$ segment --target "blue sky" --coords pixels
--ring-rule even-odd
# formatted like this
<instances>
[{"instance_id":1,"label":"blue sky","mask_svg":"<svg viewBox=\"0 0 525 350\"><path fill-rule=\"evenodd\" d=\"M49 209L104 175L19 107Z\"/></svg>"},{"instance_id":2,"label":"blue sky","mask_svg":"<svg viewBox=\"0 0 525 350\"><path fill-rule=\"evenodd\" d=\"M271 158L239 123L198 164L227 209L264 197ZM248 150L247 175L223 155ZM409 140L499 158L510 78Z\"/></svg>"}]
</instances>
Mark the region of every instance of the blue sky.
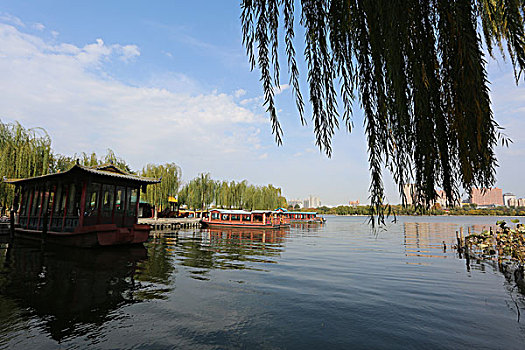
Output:
<instances>
[{"instance_id":1,"label":"blue sky","mask_svg":"<svg viewBox=\"0 0 525 350\"><path fill-rule=\"evenodd\" d=\"M242 46L238 2L214 1L92 1L86 2L54 1L3 1L0 7L0 36L3 43L0 48L0 119L5 122L17 120L27 127L43 126L52 137L54 151L70 155L84 151L103 154L108 147L128 161L135 170L149 163L174 162L181 166L186 181L203 172L210 172L213 178L243 180L256 184L271 184L281 187L288 199L318 195L324 204L341 204L357 199L367 203L369 182L368 166L362 114L357 108L354 117L355 130L350 134L340 130L333 139L334 153L330 160L316 149L311 125L304 127L300 125L285 73L281 78L282 89L278 93L278 106L285 135L283 147L276 145L262 105L262 93L258 71L251 72ZM525 148L523 113L525 109L525 92L522 85L515 86L511 68L501 60L488 62L495 116L515 143L508 149L498 148L499 167L497 186L525 197L525 186L521 178ZM388 175L384 175L389 202L399 203L398 194Z\"/></svg>"}]
</instances>

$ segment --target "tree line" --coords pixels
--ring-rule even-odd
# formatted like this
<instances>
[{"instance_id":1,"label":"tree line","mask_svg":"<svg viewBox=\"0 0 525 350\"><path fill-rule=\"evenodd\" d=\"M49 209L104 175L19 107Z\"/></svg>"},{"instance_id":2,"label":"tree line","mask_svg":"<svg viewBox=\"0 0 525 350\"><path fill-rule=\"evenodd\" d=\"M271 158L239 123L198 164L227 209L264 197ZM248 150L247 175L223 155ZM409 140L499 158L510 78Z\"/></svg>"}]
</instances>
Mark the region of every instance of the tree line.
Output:
<instances>
[{"instance_id":1,"label":"tree line","mask_svg":"<svg viewBox=\"0 0 525 350\"><path fill-rule=\"evenodd\" d=\"M50 169L50 165L54 162L51 147L51 139L45 130L41 128L36 128L26 129L19 123L5 124L0 121L0 175L2 179L7 178L21 178L37 176L47 174ZM14 187L1 182L0 185L0 207L6 208L11 205L14 195Z\"/></svg>"},{"instance_id":2,"label":"tree line","mask_svg":"<svg viewBox=\"0 0 525 350\"><path fill-rule=\"evenodd\" d=\"M248 184L246 180L240 182L213 180L209 173L203 173L183 186L179 194L179 202L188 205L188 207L193 209L208 208L213 204L219 208L256 210L257 209L274 209L282 206L286 207L286 200L282 193L281 189L270 184L265 186L259 186Z\"/></svg>"},{"instance_id":3,"label":"tree line","mask_svg":"<svg viewBox=\"0 0 525 350\"><path fill-rule=\"evenodd\" d=\"M208 208L212 204L224 208L272 209L286 205L286 199L282 196L281 189L272 185L262 186L249 185L246 180L240 182L212 180L208 173L197 176L182 187L182 169L173 162L159 165L153 164L148 164L139 171L134 171L125 160L119 157L110 149L101 157L94 152L89 153L83 152L71 156L54 153L51 147L51 138L43 128L24 128L19 122L9 123L3 123L0 119L0 177L5 178L25 178L66 171L78 162L81 165L91 167L107 164L111 164L128 173L162 180L159 184L148 186L147 192L141 192L141 200L150 203L159 211L169 207L169 197L178 197L178 203L192 209ZM0 182L0 211L4 211L11 206L14 195L14 186Z\"/></svg>"},{"instance_id":4,"label":"tree line","mask_svg":"<svg viewBox=\"0 0 525 350\"><path fill-rule=\"evenodd\" d=\"M391 213L389 214L398 215L459 215L488 216L525 216L525 207L506 207L502 206L490 208L478 208L476 205L469 204L459 207L453 207L448 209L444 209L437 206L427 209L410 205L409 206L395 205L390 205ZM330 208L325 206L318 208L304 211L315 211L321 214L338 215L369 215L370 208L368 205L364 206L346 206L342 205L340 206Z\"/></svg>"}]
</instances>

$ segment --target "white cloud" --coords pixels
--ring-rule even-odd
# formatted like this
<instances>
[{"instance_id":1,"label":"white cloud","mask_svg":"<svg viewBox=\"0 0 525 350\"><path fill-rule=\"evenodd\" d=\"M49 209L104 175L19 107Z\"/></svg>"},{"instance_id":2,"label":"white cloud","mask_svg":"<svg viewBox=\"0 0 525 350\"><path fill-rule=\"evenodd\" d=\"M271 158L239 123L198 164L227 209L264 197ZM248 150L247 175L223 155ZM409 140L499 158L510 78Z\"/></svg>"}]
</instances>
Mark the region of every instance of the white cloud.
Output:
<instances>
[{"instance_id":1,"label":"white cloud","mask_svg":"<svg viewBox=\"0 0 525 350\"><path fill-rule=\"evenodd\" d=\"M281 84L280 86L276 87L274 87L274 94L277 95L281 94L281 93L290 88L290 85L288 84Z\"/></svg>"},{"instance_id":2,"label":"white cloud","mask_svg":"<svg viewBox=\"0 0 525 350\"><path fill-rule=\"evenodd\" d=\"M140 52L137 46L135 45L127 45L125 46L117 47L121 52L122 54L121 59L125 62L127 62L134 58L139 56Z\"/></svg>"},{"instance_id":3,"label":"white cloud","mask_svg":"<svg viewBox=\"0 0 525 350\"><path fill-rule=\"evenodd\" d=\"M35 29L39 31L43 31L45 28L45 26L41 23L35 23L31 26Z\"/></svg>"},{"instance_id":4,"label":"white cloud","mask_svg":"<svg viewBox=\"0 0 525 350\"><path fill-rule=\"evenodd\" d=\"M260 95L262 96L259 96L251 98L241 100L240 103L242 106L251 104L259 106L264 102L264 96Z\"/></svg>"},{"instance_id":5,"label":"white cloud","mask_svg":"<svg viewBox=\"0 0 525 350\"><path fill-rule=\"evenodd\" d=\"M246 94L246 90L243 89L239 89L235 91L234 94L236 98L239 98L245 95Z\"/></svg>"},{"instance_id":6,"label":"white cloud","mask_svg":"<svg viewBox=\"0 0 525 350\"><path fill-rule=\"evenodd\" d=\"M244 106L249 105L253 106L254 107L260 108L263 106L264 102L264 95L244 99L240 101L240 104ZM274 95L276 96L280 94L291 87L290 86L289 84L283 84L281 85L273 88ZM242 89L235 91L235 93L236 97L240 97L246 95L246 91ZM278 113L282 112L282 109L278 109Z\"/></svg>"},{"instance_id":7,"label":"white cloud","mask_svg":"<svg viewBox=\"0 0 525 350\"><path fill-rule=\"evenodd\" d=\"M0 39L3 43L0 47L0 107L2 120L19 120L27 127L42 126L51 134L56 151L67 154L92 150L103 152L110 147L137 168L148 162L179 161L183 159L201 161L203 170L207 168L205 160L219 161L223 158L237 160L258 155L257 151L260 147L259 125L266 122L265 118L235 102L235 96L217 92L210 93L181 91L175 92L162 87L148 86L131 86L109 77L113 75L105 69L105 62L118 60L127 61L141 55L136 45L108 45L101 39L81 47L65 43L51 44L36 36L24 33L10 25L0 23Z\"/></svg>"},{"instance_id":8,"label":"white cloud","mask_svg":"<svg viewBox=\"0 0 525 350\"><path fill-rule=\"evenodd\" d=\"M0 13L0 21L7 23L9 23L19 27L25 27L25 25L21 20L21 19L17 17L10 14L4 13Z\"/></svg>"}]
</instances>

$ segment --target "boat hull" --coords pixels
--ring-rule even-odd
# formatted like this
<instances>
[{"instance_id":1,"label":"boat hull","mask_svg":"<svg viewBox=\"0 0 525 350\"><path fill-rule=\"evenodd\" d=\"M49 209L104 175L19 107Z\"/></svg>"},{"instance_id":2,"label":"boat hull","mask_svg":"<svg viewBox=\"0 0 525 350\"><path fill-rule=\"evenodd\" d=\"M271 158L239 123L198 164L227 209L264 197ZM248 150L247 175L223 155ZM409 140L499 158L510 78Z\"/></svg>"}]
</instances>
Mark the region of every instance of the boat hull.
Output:
<instances>
[{"instance_id":1,"label":"boat hull","mask_svg":"<svg viewBox=\"0 0 525 350\"><path fill-rule=\"evenodd\" d=\"M202 220L201 223L202 227L208 228L226 228L224 227L232 228L236 228L259 229L279 229L291 226L288 224L262 224L247 223L243 224L243 223L219 222L210 222Z\"/></svg>"},{"instance_id":2,"label":"boat hull","mask_svg":"<svg viewBox=\"0 0 525 350\"><path fill-rule=\"evenodd\" d=\"M120 228L113 224L107 225L96 225L78 228L71 232L60 232L50 231L43 235L41 231L18 228L15 229L15 236L20 238L34 240L44 241L49 243L69 246L82 247L113 246L118 245L141 244L148 240L150 229L149 225L142 225L136 224L128 228Z\"/></svg>"},{"instance_id":3,"label":"boat hull","mask_svg":"<svg viewBox=\"0 0 525 350\"><path fill-rule=\"evenodd\" d=\"M287 221L291 223L316 223L321 224L325 223L325 219L288 219Z\"/></svg>"}]
</instances>

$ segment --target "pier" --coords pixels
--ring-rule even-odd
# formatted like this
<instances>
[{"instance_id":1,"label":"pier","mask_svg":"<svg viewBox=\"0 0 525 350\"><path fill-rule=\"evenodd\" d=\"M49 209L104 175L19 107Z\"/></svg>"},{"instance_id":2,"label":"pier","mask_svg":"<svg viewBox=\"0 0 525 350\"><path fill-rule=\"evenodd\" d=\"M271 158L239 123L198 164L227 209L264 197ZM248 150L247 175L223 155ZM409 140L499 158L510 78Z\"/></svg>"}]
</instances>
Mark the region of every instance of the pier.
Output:
<instances>
[{"instance_id":1,"label":"pier","mask_svg":"<svg viewBox=\"0 0 525 350\"><path fill-rule=\"evenodd\" d=\"M138 221L139 224L146 224L150 226L154 231L171 230L185 228L200 227L200 222L201 218L148 218L139 218Z\"/></svg>"},{"instance_id":2,"label":"pier","mask_svg":"<svg viewBox=\"0 0 525 350\"><path fill-rule=\"evenodd\" d=\"M8 222L0 222L0 236L3 235L9 235L9 229L10 227Z\"/></svg>"}]
</instances>

